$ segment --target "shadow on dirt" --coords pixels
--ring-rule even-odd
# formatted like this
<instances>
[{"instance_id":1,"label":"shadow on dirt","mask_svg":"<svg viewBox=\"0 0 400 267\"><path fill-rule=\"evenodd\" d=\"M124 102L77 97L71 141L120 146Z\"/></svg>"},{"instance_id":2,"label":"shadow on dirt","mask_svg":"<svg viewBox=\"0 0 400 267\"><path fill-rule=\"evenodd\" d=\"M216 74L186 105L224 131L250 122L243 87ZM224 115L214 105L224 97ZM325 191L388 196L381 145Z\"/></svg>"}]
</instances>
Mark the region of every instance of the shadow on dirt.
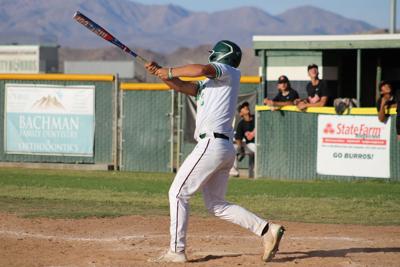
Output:
<instances>
[{"instance_id":1,"label":"shadow on dirt","mask_svg":"<svg viewBox=\"0 0 400 267\"><path fill-rule=\"evenodd\" d=\"M391 253L389 252L396 253L400 253L400 247L375 248L366 247L368 248L350 248L346 249L324 250L303 251L285 252L279 252L279 255L289 255L282 258L274 259L273 262L288 262L296 260L311 258L316 257L324 258L331 257L345 257L347 254L352 253Z\"/></svg>"},{"instance_id":2,"label":"shadow on dirt","mask_svg":"<svg viewBox=\"0 0 400 267\"><path fill-rule=\"evenodd\" d=\"M227 255L208 255L204 257L203 257L196 259L190 260L188 261L192 263L201 262L206 262L211 260L215 260L223 258L235 257L239 257L243 255L244 254L229 254Z\"/></svg>"}]
</instances>

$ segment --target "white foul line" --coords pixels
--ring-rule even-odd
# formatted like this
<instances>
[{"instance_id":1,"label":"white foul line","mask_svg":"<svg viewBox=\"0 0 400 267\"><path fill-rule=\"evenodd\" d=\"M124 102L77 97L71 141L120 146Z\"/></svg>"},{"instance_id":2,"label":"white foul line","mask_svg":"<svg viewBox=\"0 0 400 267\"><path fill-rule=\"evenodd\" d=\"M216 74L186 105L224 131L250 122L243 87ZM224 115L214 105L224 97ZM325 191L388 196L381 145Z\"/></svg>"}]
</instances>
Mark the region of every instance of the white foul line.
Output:
<instances>
[{"instance_id":1,"label":"white foul line","mask_svg":"<svg viewBox=\"0 0 400 267\"><path fill-rule=\"evenodd\" d=\"M30 233L18 231L0 230L0 235L7 236L14 236L18 238L28 238L52 240L74 241L85 242L119 242L132 240L165 238L169 238L169 235L165 234L139 235L135 235L123 236L111 238L103 237L105 238L85 237L61 236L51 235L47 235L36 233ZM321 236L323 237L315 236L290 236L288 237L284 237L285 239L294 240L319 240L342 241L355 242L366 241L365 239L348 237L343 236L333 237ZM255 236L248 236L226 235L189 235L189 237L213 239L252 239L256 240L259 238Z\"/></svg>"}]
</instances>

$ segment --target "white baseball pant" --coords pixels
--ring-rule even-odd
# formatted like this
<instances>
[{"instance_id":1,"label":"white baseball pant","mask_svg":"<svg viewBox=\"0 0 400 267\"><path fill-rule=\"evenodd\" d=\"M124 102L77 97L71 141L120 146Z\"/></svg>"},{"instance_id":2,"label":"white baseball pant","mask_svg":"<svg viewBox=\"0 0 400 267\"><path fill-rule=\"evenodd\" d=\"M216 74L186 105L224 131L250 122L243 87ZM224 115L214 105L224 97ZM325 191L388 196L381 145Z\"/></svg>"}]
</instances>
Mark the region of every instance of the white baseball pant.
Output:
<instances>
[{"instance_id":1,"label":"white baseball pant","mask_svg":"<svg viewBox=\"0 0 400 267\"><path fill-rule=\"evenodd\" d=\"M245 153L249 158L249 167L248 172L249 178L254 178L255 157L255 153L256 147L255 143L251 143L247 144L243 141L242 146L244 147ZM239 176L238 160L236 156L234 162L232 169L230 170L230 174L234 176ZM239 146L236 144L234 144L234 147L237 152L238 152Z\"/></svg>"},{"instance_id":2,"label":"white baseball pant","mask_svg":"<svg viewBox=\"0 0 400 267\"><path fill-rule=\"evenodd\" d=\"M174 179L169 191L170 215L170 233L171 237L170 250L176 252L180 252L185 250L189 210L189 199L197 190L202 189L203 196L206 207L210 213L220 218L239 225L251 231L255 234L261 236L262 231L268 223L254 214L239 206L225 201L225 195L229 176L229 172L233 164L236 154L232 141L219 138L209 137L200 140L192 152L183 163Z\"/></svg>"}]
</instances>

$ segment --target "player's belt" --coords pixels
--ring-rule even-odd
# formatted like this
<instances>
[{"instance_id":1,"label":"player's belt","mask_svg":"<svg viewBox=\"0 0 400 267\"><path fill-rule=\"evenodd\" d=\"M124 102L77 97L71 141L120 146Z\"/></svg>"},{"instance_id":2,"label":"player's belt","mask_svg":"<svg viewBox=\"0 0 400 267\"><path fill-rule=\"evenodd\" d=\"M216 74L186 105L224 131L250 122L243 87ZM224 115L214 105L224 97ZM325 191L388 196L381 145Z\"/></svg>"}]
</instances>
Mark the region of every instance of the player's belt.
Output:
<instances>
[{"instance_id":1,"label":"player's belt","mask_svg":"<svg viewBox=\"0 0 400 267\"><path fill-rule=\"evenodd\" d=\"M214 132L213 134L215 138L219 138L229 140L229 137L225 135L220 133L216 133ZM200 139L204 139L207 135L208 134L204 133L199 135Z\"/></svg>"}]
</instances>

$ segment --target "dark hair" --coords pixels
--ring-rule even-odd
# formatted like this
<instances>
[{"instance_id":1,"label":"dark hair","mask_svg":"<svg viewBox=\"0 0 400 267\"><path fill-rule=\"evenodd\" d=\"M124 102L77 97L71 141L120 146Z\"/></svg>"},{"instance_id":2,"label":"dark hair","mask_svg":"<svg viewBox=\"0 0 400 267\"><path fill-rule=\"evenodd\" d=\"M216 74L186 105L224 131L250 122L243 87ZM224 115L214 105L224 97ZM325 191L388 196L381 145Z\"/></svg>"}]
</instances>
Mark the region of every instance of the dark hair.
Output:
<instances>
[{"instance_id":1,"label":"dark hair","mask_svg":"<svg viewBox=\"0 0 400 267\"><path fill-rule=\"evenodd\" d=\"M287 76L283 75L281 75L278 79L278 83L277 81L278 85L280 83L287 83L289 89L290 87L291 89L291 85L289 80Z\"/></svg>"},{"instance_id":2,"label":"dark hair","mask_svg":"<svg viewBox=\"0 0 400 267\"><path fill-rule=\"evenodd\" d=\"M288 83L289 81L288 77L284 75L281 75L278 79L278 83Z\"/></svg>"},{"instance_id":3,"label":"dark hair","mask_svg":"<svg viewBox=\"0 0 400 267\"><path fill-rule=\"evenodd\" d=\"M249 107L249 103L246 101L244 102L238 106L238 109L237 109L240 114L241 109L247 106L248 107Z\"/></svg>"},{"instance_id":4,"label":"dark hair","mask_svg":"<svg viewBox=\"0 0 400 267\"><path fill-rule=\"evenodd\" d=\"M379 85L379 88L381 88L386 85L388 85L390 87L391 91L392 92L393 92L393 88L392 84L388 81L386 80L382 80Z\"/></svg>"},{"instance_id":5,"label":"dark hair","mask_svg":"<svg viewBox=\"0 0 400 267\"><path fill-rule=\"evenodd\" d=\"M317 65L313 63L313 64L308 65L307 70L308 71L311 69L315 68L318 69L318 65Z\"/></svg>"}]
</instances>

